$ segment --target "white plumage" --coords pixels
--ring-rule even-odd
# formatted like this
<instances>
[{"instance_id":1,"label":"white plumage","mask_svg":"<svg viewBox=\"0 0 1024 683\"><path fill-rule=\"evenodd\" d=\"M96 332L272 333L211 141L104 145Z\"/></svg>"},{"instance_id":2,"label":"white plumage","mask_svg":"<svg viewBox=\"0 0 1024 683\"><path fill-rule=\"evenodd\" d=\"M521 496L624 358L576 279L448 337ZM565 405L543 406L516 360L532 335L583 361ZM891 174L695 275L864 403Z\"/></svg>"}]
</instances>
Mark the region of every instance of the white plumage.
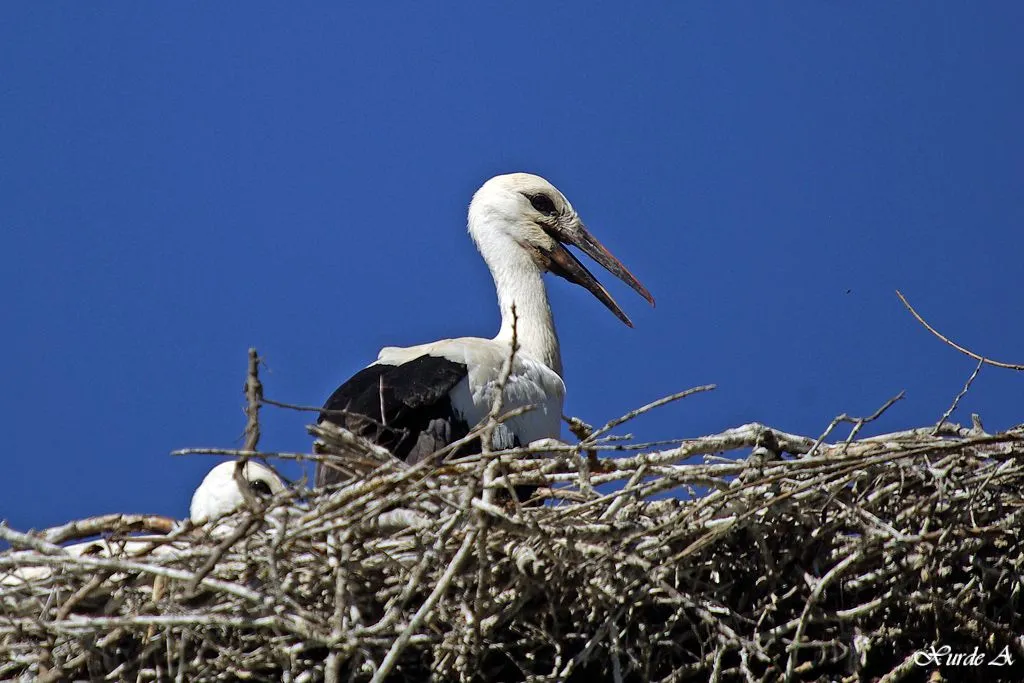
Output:
<instances>
[{"instance_id":1,"label":"white plumage","mask_svg":"<svg viewBox=\"0 0 1024 683\"><path fill-rule=\"evenodd\" d=\"M235 478L236 462L228 461L219 464L210 470L193 494L190 505L190 517L193 523L202 524L226 515L241 507L246 502ZM255 461L247 461L243 470L243 476L257 495L275 495L284 489L284 484L273 470Z\"/></svg>"},{"instance_id":2,"label":"white plumage","mask_svg":"<svg viewBox=\"0 0 1024 683\"><path fill-rule=\"evenodd\" d=\"M205 477L193 494L190 509L190 520L197 525L203 525L217 520L241 507L245 500L234 478L235 461L217 464ZM72 557L116 558L145 560L146 558L173 555L187 549L189 545L187 541L160 544L159 539L142 540L129 536L122 538L105 538L61 546L62 551ZM32 566L31 560L39 556L32 551L14 551L11 558L24 558L20 567L0 577L0 585L16 586L20 584L44 580L52 576L54 569L50 564ZM242 474L258 496L276 495L284 489L284 484L274 471L260 463L249 461ZM212 536L225 536L235 529L230 524L218 523L205 528ZM118 580L121 575L114 575L111 580Z\"/></svg>"},{"instance_id":3,"label":"white plumage","mask_svg":"<svg viewBox=\"0 0 1024 683\"><path fill-rule=\"evenodd\" d=\"M442 358L466 366L467 374L448 394L454 413L469 426L474 426L486 418L495 401L503 366L510 354L510 341L466 337L439 341L411 347L386 347L381 350L376 364L395 366L424 355ZM507 411L526 406L535 406L531 410L509 419L494 430L492 446L497 449L512 448L516 442L524 445L543 438L556 438L559 433L565 389L563 380L553 369L529 356L523 349L516 354L503 394L503 410Z\"/></svg>"},{"instance_id":4,"label":"white plumage","mask_svg":"<svg viewBox=\"0 0 1024 683\"><path fill-rule=\"evenodd\" d=\"M514 364L504 391L503 408L507 410L530 405L536 409L514 417L496 430L494 447L505 448L559 437L564 395L561 351L542 275L548 271L586 288L626 324L632 324L605 289L562 243L575 245L654 304L653 298L622 264L589 233L568 200L545 179L532 174L516 173L491 178L475 193L468 212L468 230L493 276L502 319L501 328L493 339L462 337L408 347L385 347L376 361L339 387L326 402L321 417L377 442L401 458L414 463L464 435L490 413L503 366L509 357L514 336L518 344ZM327 463L318 466L317 485L339 482L344 476Z\"/></svg>"}]
</instances>

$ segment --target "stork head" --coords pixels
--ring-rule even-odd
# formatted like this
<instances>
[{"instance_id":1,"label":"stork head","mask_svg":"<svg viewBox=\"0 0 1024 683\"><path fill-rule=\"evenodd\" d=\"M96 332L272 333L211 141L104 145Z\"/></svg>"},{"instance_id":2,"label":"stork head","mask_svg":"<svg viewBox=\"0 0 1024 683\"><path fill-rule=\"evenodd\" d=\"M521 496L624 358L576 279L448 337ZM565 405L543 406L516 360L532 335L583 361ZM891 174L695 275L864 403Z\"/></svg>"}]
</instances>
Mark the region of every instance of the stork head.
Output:
<instances>
[{"instance_id":1,"label":"stork head","mask_svg":"<svg viewBox=\"0 0 1024 683\"><path fill-rule=\"evenodd\" d=\"M617 258L592 236L570 203L560 191L542 177L526 173L512 173L491 178L475 194L469 208L469 231L486 259L495 244L507 245L509 239L523 249L540 270L552 273L586 288L628 326L632 327L631 321L595 277L564 245L574 245L654 305L654 299L648 291Z\"/></svg>"},{"instance_id":2,"label":"stork head","mask_svg":"<svg viewBox=\"0 0 1024 683\"><path fill-rule=\"evenodd\" d=\"M236 465L234 461L220 463L210 470L192 496L190 510L190 517L194 523L201 524L230 513L242 506L245 500L234 477ZM273 470L257 462L250 461L245 464L243 475L255 495L268 497L278 493L284 489L284 484Z\"/></svg>"}]
</instances>

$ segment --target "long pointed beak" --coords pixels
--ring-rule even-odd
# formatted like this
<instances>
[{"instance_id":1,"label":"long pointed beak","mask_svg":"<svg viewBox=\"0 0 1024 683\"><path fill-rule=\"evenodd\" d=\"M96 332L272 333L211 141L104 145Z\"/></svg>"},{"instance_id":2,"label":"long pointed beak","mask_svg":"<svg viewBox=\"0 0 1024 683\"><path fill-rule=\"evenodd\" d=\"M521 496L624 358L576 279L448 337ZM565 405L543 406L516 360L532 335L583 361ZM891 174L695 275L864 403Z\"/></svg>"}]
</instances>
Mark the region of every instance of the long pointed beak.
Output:
<instances>
[{"instance_id":1,"label":"long pointed beak","mask_svg":"<svg viewBox=\"0 0 1024 683\"><path fill-rule=\"evenodd\" d=\"M576 246L607 270L632 288L643 297L653 306L655 302L648 290L636 279L628 269L595 238L591 235L582 222L575 221L571 224L561 226L557 236L559 240ZM557 275L586 288L623 322L632 328L633 324L607 291L578 259L559 243L554 250L548 255L551 261L551 271Z\"/></svg>"}]
</instances>

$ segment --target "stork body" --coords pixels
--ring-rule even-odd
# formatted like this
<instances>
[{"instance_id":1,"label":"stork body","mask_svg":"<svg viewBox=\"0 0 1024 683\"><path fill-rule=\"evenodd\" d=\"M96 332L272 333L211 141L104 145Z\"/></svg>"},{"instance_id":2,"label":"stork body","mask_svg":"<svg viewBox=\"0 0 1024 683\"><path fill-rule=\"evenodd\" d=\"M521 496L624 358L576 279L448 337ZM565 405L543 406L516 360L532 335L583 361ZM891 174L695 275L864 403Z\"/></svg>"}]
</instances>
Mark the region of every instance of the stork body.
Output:
<instances>
[{"instance_id":1,"label":"stork body","mask_svg":"<svg viewBox=\"0 0 1024 683\"><path fill-rule=\"evenodd\" d=\"M197 526L206 524L231 513L243 505L244 497L234 477L235 462L224 462L211 469L193 495L190 508L190 520ZM64 552L73 557L115 558L132 560L174 556L188 550L191 546L187 540L161 543L154 536L144 540L129 536L104 538L61 546ZM11 556L24 558L24 563L12 571L0 574L0 585L7 586L25 585L49 579L55 573L53 564L33 565L30 560L39 555L34 551L14 551ZM282 491L285 485L273 470L256 462L251 461L246 464L242 474L255 496L268 498ZM221 524L207 526L207 532L216 537L226 536L235 530L233 524ZM125 575L116 573L109 578L113 581L122 580Z\"/></svg>"},{"instance_id":2,"label":"stork body","mask_svg":"<svg viewBox=\"0 0 1024 683\"><path fill-rule=\"evenodd\" d=\"M478 338L456 338L410 347L387 347L381 351L378 360L341 386L326 403L325 410L343 410L354 416L367 416L367 420L346 416L342 425L386 447L403 460L414 463L467 434L469 430L486 417L495 400L503 365L510 356L510 342ZM545 364L534 359L519 349L504 390L503 407L508 410L529 405L536 408L507 420L495 429L491 442L495 449L509 448L558 435L565 389L560 376ZM325 419L340 420L327 413ZM471 447L460 452L467 454Z\"/></svg>"},{"instance_id":3,"label":"stork body","mask_svg":"<svg viewBox=\"0 0 1024 683\"><path fill-rule=\"evenodd\" d=\"M190 505L190 519L196 524L202 524L226 515L241 507L245 503L245 498L235 478L236 465L234 461L219 463L207 473L200 485L194 492ZM255 461L247 461L242 471L242 476L249 484L250 489L256 496L269 498L285 489L284 483L272 469Z\"/></svg>"},{"instance_id":4,"label":"stork body","mask_svg":"<svg viewBox=\"0 0 1024 683\"><path fill-rule=\"evenodd\" d=\"M377 360L338 388L327 401L320 419L334 422L387 448L398 457L412 464L463 437L490 413L514 339L518 345L502 399L504 411L531 405L533 409L511 418L495 429L492 444L496 449L524 446L539 439L558 438L565 392L560 349L543 279L543 272L552 272L587 288L628 325L632 325L606 291L561 242L575 244L653 303L649 293L615 258L588 233L567 199L542 177L520 173L493 177L477 191L469 208L468 229L494 279L502 317L501 329L493 339L465 337L438 341L410 347L387 347L381 350ZM338 483L343 477L327 463L318 466L317 485ZM470 443L458 452L463 455L479 451L479 444ZM346 411L342 416L329 411Z\"/></svg>"}]
</instances>

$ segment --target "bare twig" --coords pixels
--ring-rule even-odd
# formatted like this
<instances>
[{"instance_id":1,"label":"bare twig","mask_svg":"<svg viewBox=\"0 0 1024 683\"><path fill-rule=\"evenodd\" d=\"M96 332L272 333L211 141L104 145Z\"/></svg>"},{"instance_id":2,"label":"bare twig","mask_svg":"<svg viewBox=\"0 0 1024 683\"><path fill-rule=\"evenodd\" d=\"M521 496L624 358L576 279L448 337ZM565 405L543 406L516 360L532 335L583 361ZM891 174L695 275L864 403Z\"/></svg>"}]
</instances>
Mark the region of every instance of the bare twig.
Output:
<instances>
[{"instance_id":1,"label":"bare twig","mask_svg":"<svg viewBox=\"0 0 1024 683\"><path fill-rule=\"evenodd\" d=\"M834 429L841 423L849 423L854 425L843 446L848 447L864 425L877 419L894 404L905 397L905 391L901 392L887 401L871 415L866 417L854 417L844 413L835 417L817 440L808 453L808 457L816 454L819 446L829 437Z\"/></svg>"},{"instance_id":2,"label":"bare twig","mask_svg":"<svg viewBox=\"0 0 1024 683\"><path fill-rule=\"evenodd\" d=\"M120 534L135 533L144 531L165 534L170 533L176 524L176 520L166 516L153 515L109 514L74 521L39 532L37 535L48 543L59 544L104 534Z\"/></svg>"},{"instance_id":3,"label":"bare twig","mask_svg":"<svg viewBox=\"0 0 1024 683\"><path fill-rule=\"evenodd\" d=\"M243 449L247 451L256 451L260 438L259 412L263 395L263 387L258 375L261 360L255 348L249 348L248 353L248 363L247 376L244 391L247 403L245 411L247 420L245 431L245 440Z\"/></svg>"},{"instance_id":4,"label":"bare twig","mask_svg":"<svg viewBox=\"0 0 1024 683\"><path fill-rule=\"evenodd\" d=\"M657 408L682 399L697 393L707 392L715 389L716 385L710 384L696 387L675 393L651 402L639 408L630 411L610 421L601 427L593 431L584 443L588 444L592 443L599 437L618 426L638 416Z\"/></svg>"},{"instance_id":5,"label":"bare twig","mask_svg":"<svg viewBox=\"0 0 1024 683\"><path fill-rule=\"evenodd\" d=\"M981 363L1002 368L1020 371L1024 370L1024 365L997 361L980 355L953 341L939 332L926 321L909 303L902 293L896 289L896 294L904 305L917 321L925 327L928 331L945 343L963 354L968 356Z\"/></svg>"},{"instance_id":6,"label":"bare twig","mask_svg":"<svg viewBox=\"0 0 1024 683\"><path fill-rule=\"evenodd\" d=\"M257 451L260 435L259 412L262 398L263 388L258 376L260 360L256 348L249 348L248 353L248 361L247 376L244 388L247 403L245 411L246 416L245 439L243 450L249 452ZM250 509L257 509L259 505L258 498L252 490L245 475L248 458L243 456L237 460L234 472L234 481Z\"/></svg>"},{"instance_id":7,"label":"bare twig","mask_svg":"<svg viewBox=\"0 0 1024 683\"><path fill-rule=\"evenodd\" d=\"M964 386L954 399L951 405L942 415L936 425L933 433L937 435L943 424L948 420L959 404L961 400L965 397L984 364L984 360L978 360L978 363L966 382Z\"/></svg>"},{"instance_id":8,"label":"bare twig","mask_svg":"<svg viewBox=\"0 0 1024 683\"><path fill-rule=\"evenodd\" d=\"M371 680L371 683L381 683L394 667L403 650L407 647L411 636L419 629L433 608L449 588L456 574L460 569L472 550L476 536L476 530L470 530L466 535L461 546L438 581L434 589L417 611L413 616L408 625L399 635L388 651L383 661Z\"/></svg>"},{"instance_id":9,"label":"bare twig","mask_svg":"<svg viewBox=\"0 0 1024 683\"><path fill-rule=\"evenodd\" d=\"M518 348L518 317L515 303L511 305L512 325L512 335L509 347L509 352L502 365L489 412L485 419L485 426L481 435L481 446L484 454L490 453L493 449L493 433L499 424L497 420L503 409L507 384L512 373Z\"/></svg>"},{"instance_id":10,"label":"bare twig","mask_svg":"<svg viewBox=\"0 0 1024 683\"><path fill-rule=\"evenodd\" d=\"M964 427L946 422L864 438L859 428L882 415L895 398L867 418L846 418L854 427L847 439L809 438L754 423L601 461L589 476L595 495L581 495L587 481L579 447L549 443L440 460L409 465L370 452L354 458L361 475L346 485L311 491L290 488L257 510L244 509L218 521L218 535L196 533L188 523L172 527L137 516L96 518L29 535L0 526L0 541L13 545L0 559L0 679L88 680L98 670L118 680L385 680L555 680L561 674L596 680L830 680L846 669L848 681L915 677L914 652L947 642L994 657L1006 647L1016 662L1024 653L1019 636L1020 560L1024 553L1024 430L987 435L977 420ZM510 486L539 486L556 504L510 509L498 495ZM327 448L357 449L341 432L323 424L314 430ZM111 537L66 548L48 541L78 539L91 532ZM589 433L594 450L628 445ZM237 449L222 455L269 459L273 454ZM491 416L499 423L520 409ZM677 488L685 497L664 497Z\"/></svg>"}]
</instances>

